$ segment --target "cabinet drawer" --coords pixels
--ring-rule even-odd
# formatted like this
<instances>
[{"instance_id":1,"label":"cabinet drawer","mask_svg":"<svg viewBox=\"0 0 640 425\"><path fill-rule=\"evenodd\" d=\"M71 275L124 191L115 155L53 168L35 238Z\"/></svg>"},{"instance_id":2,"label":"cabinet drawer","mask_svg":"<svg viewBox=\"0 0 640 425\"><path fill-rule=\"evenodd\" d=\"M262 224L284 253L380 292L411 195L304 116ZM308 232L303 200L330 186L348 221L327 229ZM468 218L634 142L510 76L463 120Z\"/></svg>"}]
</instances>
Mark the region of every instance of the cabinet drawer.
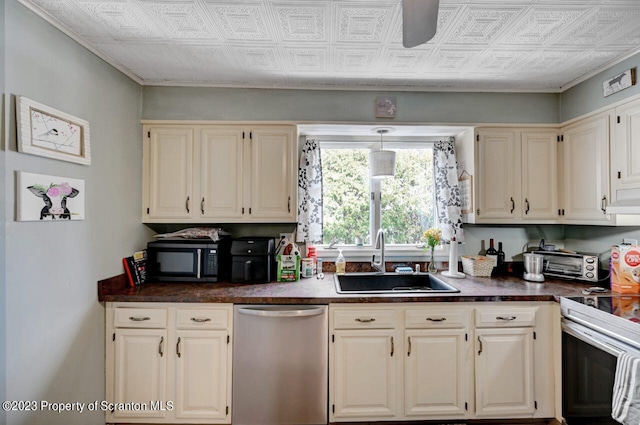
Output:
<instances>
[{"instance_id":1,"label":"cabinet drawer","mask_svg":"<svg viewBox=\"0 0 640 425\"><path fill-rule=\"evenodd\" d=\"M336 329L358 329L362 328L383 329L391 329L397 326L396 312L391 309L359 309L355 310L342 310L334 311L333 316L334 321L332 326Z\"/></svg>"},{"instance_id":2,"label":"cabinet drawer","mask_svg":"<svg viewBox=\"0 0 640 425\"><path fill-rule=\"evenodd\" d=\"M405 328L466 328L469 324L469 313L467 308L451 308L443 307L439 308L409 309L405 311Z\"/></svg>"},{"instance_id":3,"label":"cabinet drawer","mask_svg":"<svg viewBox=\"0 0 640 425\"><path fill-rule=\"evenodd\" d=\"M528 327L535 326L535 319L537 307L495 307L497 308L476 309L475 319L476 323L476 327Z\"/></svg>"},{"instance_id":4,"label":"cabinet drawer","mask_svg":"<svg viewBox=\"0 0 640 425\"><path fill-rule=\"evenodd\" d=\"M176 313L176 325L178 329L227 329L228 325L228 310L200 309L178 309Z\"/></svg>"},{"instance_id":5,"label":"cabinet drawer","mask_svg":"<svg viewBox=\"0 0 640 425\"><path fill-rule=\"evenodd\" d=\"M124 308L116 308L114 312L114 327L119 328L167 328L167 310L165 309Z\"/></svg>"}]
</instances>

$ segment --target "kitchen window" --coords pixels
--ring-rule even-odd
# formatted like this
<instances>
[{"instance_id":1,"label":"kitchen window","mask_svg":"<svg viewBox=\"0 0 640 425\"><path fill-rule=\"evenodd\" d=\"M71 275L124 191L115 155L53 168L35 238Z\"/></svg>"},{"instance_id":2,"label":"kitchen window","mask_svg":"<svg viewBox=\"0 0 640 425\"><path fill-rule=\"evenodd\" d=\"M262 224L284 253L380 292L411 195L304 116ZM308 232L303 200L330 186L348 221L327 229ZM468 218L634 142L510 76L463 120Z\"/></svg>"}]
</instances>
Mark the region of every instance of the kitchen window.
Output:
<instances>
[{"instance_id":1,"label":"kitchen window","mask_svg":"<svg viewBox=\"0 0 640 425\"><path fill-rule=\"evenodd\" d=\"M385 229L386 247L390 255L424 256L422 235L427 228L434 226L436 212L434 190L432 142L384 142L384 149L396 151L396 177L373 179L369 178L369 152L379 148L379 143L371 142L356 143L321 142L323 177L323 244L326 249L332 242L349 257L363 256L370 259L378 227Z\"/></svg>"}]
</instances>

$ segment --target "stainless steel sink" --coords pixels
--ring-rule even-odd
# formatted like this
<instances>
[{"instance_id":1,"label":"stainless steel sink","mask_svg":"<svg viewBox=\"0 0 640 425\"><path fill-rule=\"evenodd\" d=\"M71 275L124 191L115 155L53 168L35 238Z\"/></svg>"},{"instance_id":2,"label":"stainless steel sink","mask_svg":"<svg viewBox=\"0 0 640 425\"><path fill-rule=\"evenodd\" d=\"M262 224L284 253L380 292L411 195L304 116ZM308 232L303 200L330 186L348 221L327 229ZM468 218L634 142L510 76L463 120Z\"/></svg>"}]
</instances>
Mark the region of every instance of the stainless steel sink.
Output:
<instances>
[{"instance_id":1,"label":"stainless steel sink","mask_svg":"<svg viewBox=\"0 0 640 425\"><path fill-rule=\"evenodd\" d=\"M373 273L349 273L341 275L335 274L334 277L335 286L338 293L419 293L456 293L461 291L436 277L427 273L417 274L409 274L387 273L371 272Z\"/></svg>"}]
</instances>

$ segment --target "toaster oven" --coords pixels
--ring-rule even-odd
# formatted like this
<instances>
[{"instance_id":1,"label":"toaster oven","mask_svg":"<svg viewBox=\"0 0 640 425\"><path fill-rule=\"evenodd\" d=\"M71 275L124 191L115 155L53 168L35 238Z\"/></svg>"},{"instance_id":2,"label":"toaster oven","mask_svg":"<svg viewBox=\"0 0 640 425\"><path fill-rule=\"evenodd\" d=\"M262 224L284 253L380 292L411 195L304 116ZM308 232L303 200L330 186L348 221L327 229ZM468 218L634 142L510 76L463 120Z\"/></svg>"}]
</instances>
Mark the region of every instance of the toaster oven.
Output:
<instances>
[{"instance_id":1,"label":"toaster oven","mask_svg":"<svg viewBox=\"0 0 640 425\"><path fill-rule=\"evenodd\" d=\"M575 279L590 282L597 282L598 278L599 258L597 254L579 253L575 253L559 251L548 251L540 250L533 253L543 255L543 270L542 272L545 277L553 277L567 279Z\"/></svg>"}]
</instances>

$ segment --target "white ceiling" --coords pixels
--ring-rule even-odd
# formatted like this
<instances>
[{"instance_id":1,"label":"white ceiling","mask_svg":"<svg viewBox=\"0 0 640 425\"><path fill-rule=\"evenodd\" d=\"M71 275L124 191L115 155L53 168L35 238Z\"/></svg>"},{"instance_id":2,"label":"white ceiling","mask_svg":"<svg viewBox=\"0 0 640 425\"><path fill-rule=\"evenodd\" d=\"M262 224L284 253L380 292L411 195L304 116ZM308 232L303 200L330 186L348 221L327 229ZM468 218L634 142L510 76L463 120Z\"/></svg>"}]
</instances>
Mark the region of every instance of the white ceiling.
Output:
<instances>
[{"instance_id":1,"label":"white ceiling","mask_svg":"<svg viewBox=\"0 0 640 425\"><path fill-rule=\"evenodd\" d=\"M640 50L640 0L441 0L437 34L429 43L412 49L402 48L401 0L20 0L143 85L197 85L233 87L312 88L341 89L531 91L559 92Z\"/></svg>"}]
</instances>

